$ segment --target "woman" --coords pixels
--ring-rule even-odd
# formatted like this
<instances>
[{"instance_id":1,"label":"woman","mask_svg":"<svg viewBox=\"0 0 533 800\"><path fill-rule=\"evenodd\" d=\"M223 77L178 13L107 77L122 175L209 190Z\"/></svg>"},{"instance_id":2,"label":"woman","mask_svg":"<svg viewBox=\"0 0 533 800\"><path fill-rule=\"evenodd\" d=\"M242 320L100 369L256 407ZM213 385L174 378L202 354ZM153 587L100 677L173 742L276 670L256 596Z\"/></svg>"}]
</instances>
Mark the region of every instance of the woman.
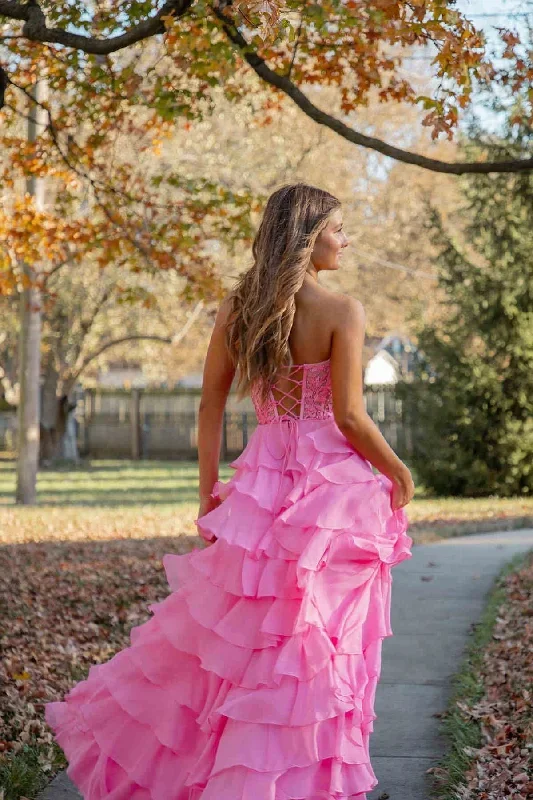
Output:
<instances>
[{"instance_id":1,"label":"woman","mask_svg":"<svg viewBox=\"0 0 533 800\"><path fill-rule=\"evenodd\" d=\"M339 269L346 241L339 200L324 190L300 183L282 187L269 198L253 246L254 263L219 308L206 358L199 421L200 508L196 522L200 535L212 545L181 556L167 554L163 559L171 591L166 599L149 607L154 616L131 631L131 644L105 664L92 666L87 680L76 684L63 701L46 704L46 718L69 759L68 774L88 800L135 798L139 800L316 800L320 798L363 800L376 783L368 752L383 638L390 635L390 568L411 555L404 507L414 495L411 475L365 412L362 384L363 307L359 301L319 286L320 271ZM237 370L239 396L251 395L259 422L244 450L231 465L236 471L226 484L217 479L224 405Z\"/></svg>"}]
</instances>

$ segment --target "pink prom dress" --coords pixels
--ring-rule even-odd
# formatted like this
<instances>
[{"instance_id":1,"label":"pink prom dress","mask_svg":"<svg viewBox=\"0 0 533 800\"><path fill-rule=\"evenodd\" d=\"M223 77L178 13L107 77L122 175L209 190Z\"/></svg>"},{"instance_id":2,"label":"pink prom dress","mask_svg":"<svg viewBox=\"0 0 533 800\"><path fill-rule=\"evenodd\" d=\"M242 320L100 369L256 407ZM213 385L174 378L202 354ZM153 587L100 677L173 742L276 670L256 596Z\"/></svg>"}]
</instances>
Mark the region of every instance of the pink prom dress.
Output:
<instances>
[{"instance_id":1,"label":"pink prom dress","mask_svg":"<svg viewBox=\"0 0 533 800\"><path fill-rule=\"evenodd\" d=\"M265 405L252 390L258 424L241 454L230 465L236 470L227 482L217 481L212 494L222 502L197 520L201 536L214 544L183 555L165 554L163 561L171 593L162 601L148 606L153 616L130 631L131 644L105 663L92 666L87 679L76 684L62 701L45 704L45 716L69 762L67 773L87 800L362 800L377 783L369 758L369 737L373 729L375 689L380 674L382 639L390 635L391 567L411 556L405 511L391 509L391 480L373 472L370 462L358 453L338 428L333 417L329 361L287 367L292 388L276 401L272 390Z\"/></svg>"}]
</instances>

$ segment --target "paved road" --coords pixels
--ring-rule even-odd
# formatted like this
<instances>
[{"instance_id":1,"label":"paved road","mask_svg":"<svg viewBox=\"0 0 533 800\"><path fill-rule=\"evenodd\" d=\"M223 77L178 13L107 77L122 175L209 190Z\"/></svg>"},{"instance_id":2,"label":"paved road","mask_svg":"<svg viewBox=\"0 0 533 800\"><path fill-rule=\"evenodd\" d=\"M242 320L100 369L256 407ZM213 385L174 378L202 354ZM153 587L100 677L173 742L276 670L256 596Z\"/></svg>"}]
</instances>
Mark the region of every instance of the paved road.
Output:
<instances>
[{"instance_id":1,"label":"paved road","mask_svg":"<svg viewBox=\"0 0 533 800\"><path fill-rule=\"evenodd\" d=\"M516 555L533 547L533 529L465 536L413 547L413 557L393 569L392 619L394 636L384 640L382 673L376 696L376 719L371 740L372 763L380 784L369 796L367 800L379 800L383 794L393 800L428 800L430 782L425 770L437 763L446 750L446 742L440 731L441 725L435 714L445 710L450 692L450 679L459 666L472 626L481 615L489 589L501 568ZM80 796L62 772L50 785L38 800L79 800Z\"/></svg>"}]
</instances>

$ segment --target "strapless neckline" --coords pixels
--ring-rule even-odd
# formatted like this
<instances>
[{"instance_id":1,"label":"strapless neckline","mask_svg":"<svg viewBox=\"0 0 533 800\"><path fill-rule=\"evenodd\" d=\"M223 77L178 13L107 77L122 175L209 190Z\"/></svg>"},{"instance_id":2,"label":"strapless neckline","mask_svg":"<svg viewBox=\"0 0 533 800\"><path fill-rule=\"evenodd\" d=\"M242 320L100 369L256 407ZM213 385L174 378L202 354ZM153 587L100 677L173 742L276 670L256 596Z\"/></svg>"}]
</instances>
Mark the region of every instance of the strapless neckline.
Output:
<instances>
[{"instance_id":1,"label":"strapless neckline","mask_svg":"<svg viewBox=\"0 0 533 800\"><path fill-rule=\"evenodd\" d=\"M286 365L286 368L292 369L301 368L299 367L319 366L327 363L332 359L328 358L324 360L319 362L311 362L299 364Z\"/></svg>"}]
</instances>

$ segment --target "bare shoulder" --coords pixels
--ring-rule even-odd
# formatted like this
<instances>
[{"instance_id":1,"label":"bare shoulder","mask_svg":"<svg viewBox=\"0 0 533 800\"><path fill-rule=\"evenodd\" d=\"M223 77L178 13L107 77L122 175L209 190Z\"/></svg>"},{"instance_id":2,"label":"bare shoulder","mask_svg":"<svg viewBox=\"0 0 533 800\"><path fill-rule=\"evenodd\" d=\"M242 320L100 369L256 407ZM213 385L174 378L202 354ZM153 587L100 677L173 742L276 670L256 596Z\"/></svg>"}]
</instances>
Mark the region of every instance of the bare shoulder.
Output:
<instances>
[{"instance_id":1,"label":"bare shoulder","mask_svg":"<svg viewBox=\"0 0 533 800\"><path fill-rule=\"evenodd\" d=\"M344 328L349 327L354 327L358 328L365 325L366 318L364 306L360 300L352 296L339 292L328 292L328 314L331 318L334 329L340 327Z\"/></svg>"},{"instance_id":2,"label":"bare shoulder","mask_svg":"<svg viewBox=\"0 0 533 800\"><path fill-rule=\"evenodd\" d=\"M220 303L217 311L216 320L217 324L222 325L226 324L233 309L233 302L234 292L230 290L225 296Z\"/></svg>"},{"instance_id":3,"label":"bare shoulder","mask_svg":"<svg viewBox=\"0 0 533 800\"><path fill-rule=\"evenodd\" d=\"M318 286L303 297L300 307L304 310L304 315L313 320L313 325L319 324L320 328L329 332L333 337L341 331L341 335L353 336L354 332L360 335L365 326L365 311L361 301L342 292L334 291L322 286Z\"/></svg>"},{"instance_id":4,"label":"bare shoulder","mask_svg":"<svg viewBox=\"0 0 533 800\"><path fill-rule=\"evenodd\" d=\"M366 318L364 306L360 300L351 296L342 294L344 295L339 295L339 310L343 313L345 320L354 323L364 323Z\"/></svg>"}]
</instances>

